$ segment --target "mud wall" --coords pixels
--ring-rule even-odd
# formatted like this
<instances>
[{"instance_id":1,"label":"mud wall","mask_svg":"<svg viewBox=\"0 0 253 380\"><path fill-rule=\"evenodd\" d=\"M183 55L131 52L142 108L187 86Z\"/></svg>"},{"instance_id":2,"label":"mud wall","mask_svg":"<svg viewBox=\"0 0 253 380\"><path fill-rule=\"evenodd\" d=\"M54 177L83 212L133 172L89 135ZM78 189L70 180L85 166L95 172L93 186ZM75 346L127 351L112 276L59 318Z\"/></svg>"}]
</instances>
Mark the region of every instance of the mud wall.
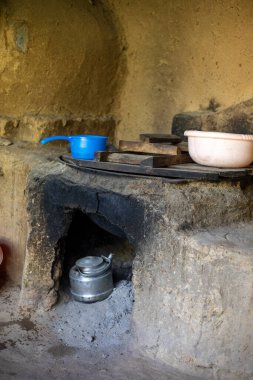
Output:
<instances>
[{"instance_id":1,"label":"mud wall","mask_svg":"<svg viewBox=\"0 0 253 380\"><path fill-rule=\"evenodd\" d=\"M250 41L253 30L252 18L253 14L253 3L248 0L197 0L193 1L183 0L138 0L134 1L116 0L108 0L114 7L123 27L127 44L127 66L128 72L117 111L121 120L118 130L118 136L126 138L136 138L139 133L147 131L168 132L171 127L171 119L175 113L205 109L209 106L210 99L214 98L223 108L252 97L252 61L253 47Z\"/></svg>"},{"instance_id":2,"label":"mud wall","mask_svg":"<svg viewBox=\"0 0 253 380\"><path fill-rule=\"evenodd\" d=\"M120 62L118 37L110 13L100 4L93 6L92 1L72 0L54 0L44 3L38 0L8 0L0 2L0 114L12 117L21 117L26 114L69 117L102 117L109 114L117 90L118 68Z\"/></svg>"},{"instance_id":3,"label":"mud wall","mask_svg":"<svg viewBox=\"0 0 253 380\"><path fill-rule=\"evenodd\" d=\"M252 98L252 60L253 48L251 43L253 4L250 0L197 0L193 1L183 0L128 0L54 0L43 4L38 0L5 0L0 2L0 115L22 118L24 114L60 118L75 118L102 120L109 117L115 119L117 139L124 138L133 139L143 132L170 132L172 116L180 112L207 109L212 98L223 108Z\"/></svg>"}]
</instances>

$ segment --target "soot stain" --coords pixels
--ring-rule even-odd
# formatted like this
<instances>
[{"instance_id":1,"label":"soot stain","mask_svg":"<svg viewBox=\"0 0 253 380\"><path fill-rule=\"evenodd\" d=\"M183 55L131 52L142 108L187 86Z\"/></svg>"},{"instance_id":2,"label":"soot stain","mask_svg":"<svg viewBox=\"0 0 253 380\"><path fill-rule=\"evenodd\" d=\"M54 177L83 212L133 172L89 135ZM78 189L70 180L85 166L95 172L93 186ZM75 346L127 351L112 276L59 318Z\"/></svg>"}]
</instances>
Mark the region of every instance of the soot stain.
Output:
<instances>
[{"instance_id":1,"label":"soot stain","mask_svg":"<svg viewBox=\"0 0 253 380\"><path fill-rule=\"evenodd\" d=\"M7 347L7 346L6 342L0 342L0 351L6 349Z\"/></svg>"},{"instance_id":2,"label":"soot stain","mask_svg":"<svg viewBox=\"0 0 253 380\"><path fill-rule=\"evenodd\" d=\"M57 358L58 358L75 354L77 350L77 348L69 346L60 345L57 345L50 347L47 351L53 356Z\"/></svg>"},{"instance_id":3,"label":"soot stain","mask_svg":"<svg viewBox=\"0 0 253 380\"><path fill-rule=\"evenodd\" d=\"M9 340L2 342L0 342L0 351L7 349L11 347L14 347L16 345L16 341L9 339Z\"/></svg>"},{"instance_id":4,"label":"soot stain","mask_svg":"<svg viewBox=\"0 0 253 380\"><path fill-rule=\"evenodd\" d=\"M12 321L0 322L0 328L9 327L14 325L18 325L22 328L21 329L28 331L33 331L37 332L37 328L35 323L30 320L32 319L28 318L22 318L24 319L16 320Z\"/></svg>"},{"instance_id":5,"label":"soot stain","mask_svg":"<svg viewBox=\"0 0 253 380\"><path fill-rule=\"evenodd\" d=\"M31 322L30 318L23 318L23 319L18 321L18 323L22 329L26 330L27 331L32 331L30 330L37 331L37 329L36 325L32 320Z\"/></svg>"}]
</instances>

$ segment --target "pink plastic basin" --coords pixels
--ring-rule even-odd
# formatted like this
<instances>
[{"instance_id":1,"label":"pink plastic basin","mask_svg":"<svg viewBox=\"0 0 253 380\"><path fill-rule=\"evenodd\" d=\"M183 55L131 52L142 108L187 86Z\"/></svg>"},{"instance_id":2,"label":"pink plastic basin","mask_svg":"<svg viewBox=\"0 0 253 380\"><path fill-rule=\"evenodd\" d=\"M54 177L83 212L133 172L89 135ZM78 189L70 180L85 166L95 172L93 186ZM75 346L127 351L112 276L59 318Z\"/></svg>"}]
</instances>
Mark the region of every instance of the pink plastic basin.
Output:
<instances>
[{"instance_id":1,"label":"pink plastic basin","mask_svg":"<svg viewBox=\"0 0 253 380\"><path fill-rule=\"evenodd\" d=\"M203 165L224 168L240 168L249 166L253 161L253 135L236 134L217 132L213 132L189 130L190 131L185 131L184 135L189 137L188 138L189 153L194 162Z\"/></svg>"}]
</instances>

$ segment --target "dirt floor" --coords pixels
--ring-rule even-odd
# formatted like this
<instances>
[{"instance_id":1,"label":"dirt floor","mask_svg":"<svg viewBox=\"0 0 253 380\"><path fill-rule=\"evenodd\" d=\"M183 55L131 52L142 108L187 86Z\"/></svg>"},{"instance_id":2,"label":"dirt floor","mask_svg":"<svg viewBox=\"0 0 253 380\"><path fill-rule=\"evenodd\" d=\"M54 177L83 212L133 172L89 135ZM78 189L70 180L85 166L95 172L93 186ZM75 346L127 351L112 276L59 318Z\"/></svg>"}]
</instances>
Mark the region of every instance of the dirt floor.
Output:
<instances>
[{"instance_id":1,"label":"dirt floor","mask_svg":"<svg viewBox=\"0 0 253 380\"><path fill-rule=\"evenodd\" d=\"M17 311L19 288L8 283L1 287L0 292L0 380L19 379L24 380L28 379L37 380L65 379L72 380L84 379L95 380L99 379L104 380L108 379L123 380L131 379L136 380L179 380L194 379L183 375L161 363L151 360L131 349L130 317L133 303L133 296L130 283L122 281L117 286L111 296L106 300L92 304L85 304L74 301L66 291L62 295L60 301L55 308L47 313L40 311L30 317L22 317Z\"/></svg>"}]
</instances>

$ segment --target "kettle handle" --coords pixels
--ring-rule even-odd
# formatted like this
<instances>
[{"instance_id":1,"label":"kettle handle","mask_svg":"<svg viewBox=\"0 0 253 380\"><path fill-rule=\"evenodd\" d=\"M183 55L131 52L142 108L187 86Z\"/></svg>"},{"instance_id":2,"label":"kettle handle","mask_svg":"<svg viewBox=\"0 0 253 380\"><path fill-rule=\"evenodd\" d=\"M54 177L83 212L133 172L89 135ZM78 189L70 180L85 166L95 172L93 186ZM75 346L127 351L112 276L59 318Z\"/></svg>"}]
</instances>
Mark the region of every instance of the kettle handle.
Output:
<instances>
[{"instance_id":1,"label":"kettle handle","mask_svg":"<svg viewBox=\"0 0 253 380\"><path fill-rule=\"evenodd\" d=\"M71 138L71 136L64 136L58 135L60 136L54 136L45 138L41 140L40 139L40 143L44 145L45 144L52 141L59 140L66 140L70 142Z\"/></svg>"},{"instance_id":2,"label":"kettle handle","mask_svg":"<svg viewBox=\"0 0 253 380\"><path fill-rule=\"evenodd\" d=\"M101 256L104 260L110 264L111 267L112 263L113 255L111 252L108 257L101 255Z\"/></svg>"}]
</instances>

